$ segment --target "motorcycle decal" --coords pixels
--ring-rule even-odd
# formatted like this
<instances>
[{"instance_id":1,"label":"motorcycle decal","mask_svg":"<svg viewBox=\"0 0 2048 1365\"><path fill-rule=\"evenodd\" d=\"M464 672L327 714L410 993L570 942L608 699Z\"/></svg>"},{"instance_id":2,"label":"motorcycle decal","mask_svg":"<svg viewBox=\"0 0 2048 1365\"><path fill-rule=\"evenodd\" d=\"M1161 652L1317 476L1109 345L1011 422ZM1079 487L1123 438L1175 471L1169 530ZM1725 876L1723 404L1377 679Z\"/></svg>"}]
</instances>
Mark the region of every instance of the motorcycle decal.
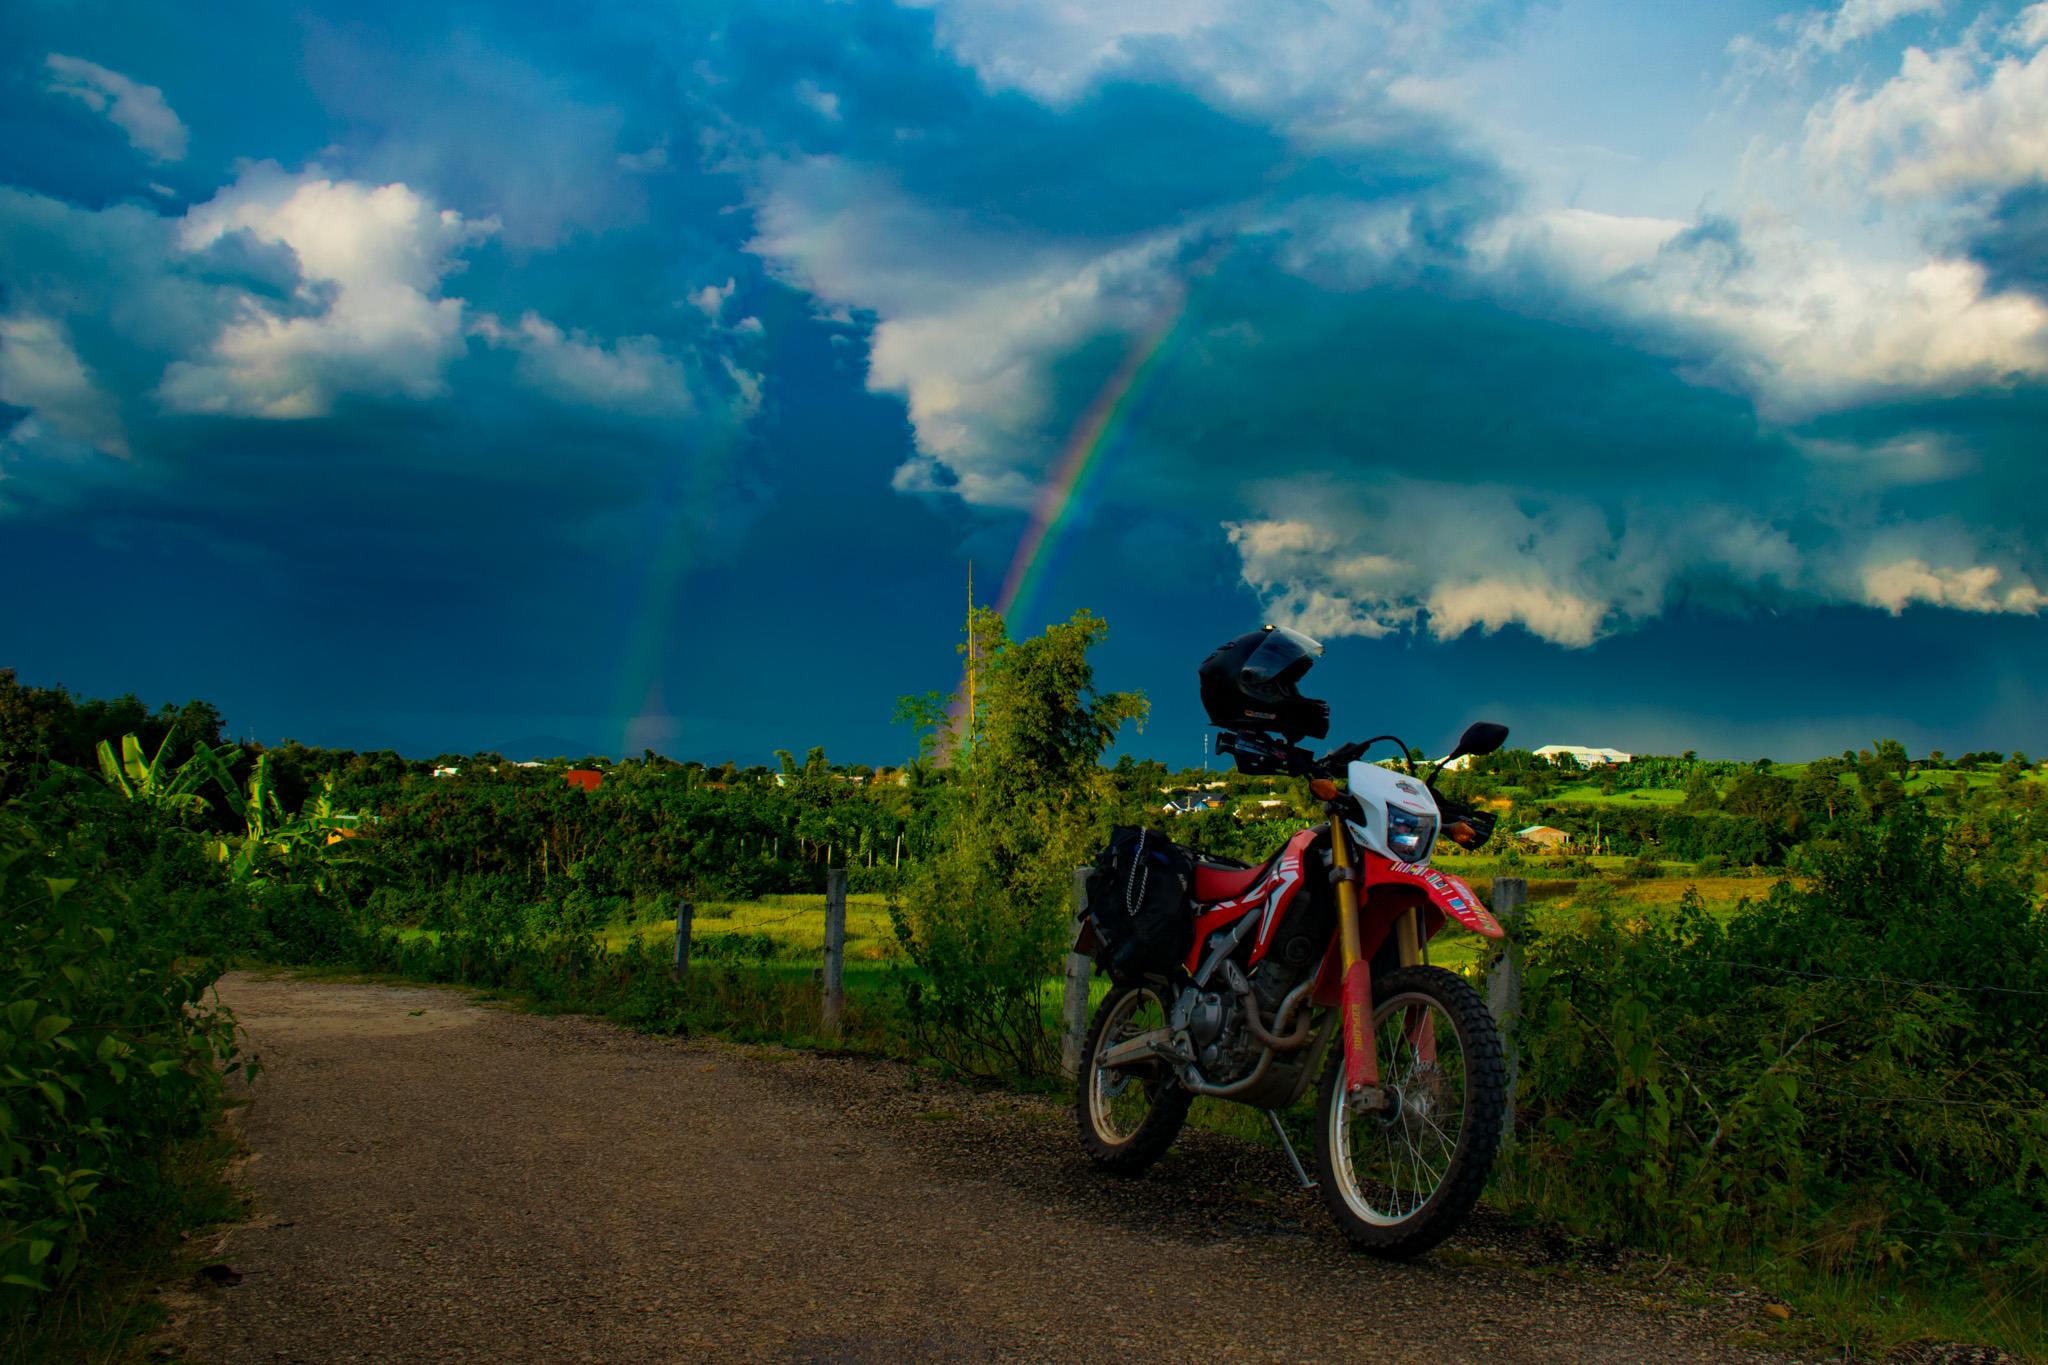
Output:
<instances>
[{"instance_id":1,"label":"motorcycle decal","mask_svg":"<svg viewBox=\"0 0 2048 1365\"><path fill-rule=\"evenodd\" d=\"M1188 959L1189 971L1196 970L1202 958L1207 940L1215 929L1232 922L1253 908L1263 908L1263 916L1251 957L1254 966L1265 953L1269 938L1301 882L1303 855L1316 836L1316 830L1301 831L1291 839L1267 876L1235 897L1198 908L1195 943Z\"/></svg>"},{"instance_id":2,"label":"motorcycle decal","mask_svg":"<svg viewBox=\"0 0 2048 1365\"><path fill-rule=\"evenodd\" d=\"M1466 928L1485 937L1500 938L1505 934L1468 884L1454 875L1441 872L1427 866L1389 859L1387 866L1393 874L1421 884L1429 890L1432 900Z\"/></svg>"}]
</instances>

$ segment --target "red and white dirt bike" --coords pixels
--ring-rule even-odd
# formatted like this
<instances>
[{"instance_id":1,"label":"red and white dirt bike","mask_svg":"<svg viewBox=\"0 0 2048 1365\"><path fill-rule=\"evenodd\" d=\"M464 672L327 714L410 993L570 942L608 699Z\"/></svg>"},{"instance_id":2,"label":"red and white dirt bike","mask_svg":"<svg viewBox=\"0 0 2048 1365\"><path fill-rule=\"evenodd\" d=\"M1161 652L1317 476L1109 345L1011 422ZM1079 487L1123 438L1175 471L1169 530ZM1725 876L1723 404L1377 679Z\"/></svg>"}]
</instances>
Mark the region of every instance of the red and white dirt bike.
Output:
<instances>
[{"instance_id":1,"label":"red and white dirt bike","mask_svg":"<svg viewBox=\"0 0 2048 1365\"><path fill-rule=\"evenodd\" d=\"M1434 790L1441 763L1425 780L1357 760L1383 736L1318 757L1264 736L1224 734L1218 752L1233 753L1244 772L1306 775L1329 820L1298 833L1262 867L1198 859L1193 874L1194 947L1175 971L1116 981L1089 1026L1078 1075L1077 1118L1086 1151L1103 1168L1135 1175L1166 1153L1197 1094L1225 1098L1265 1110L1302 1185L1318 1184L1327 1207L1354 1245L1387 1257L1412 1256L1444 1240L1470 1212L1486 1180L1502 1133L1506 1081L1500 1038L1483 1000L1461 976L1427 963L1427 944L1450 921L1491 939L1503 932L1466 882L1428 866L1438 835L1475 848L1492 832L1492 816L1458 806ZM1313 1182L1278 1119L1319 1076ZM1506 740L1506 728L1481 722L1469 728L1450 757L1495 751ZM1076 951L1095 952L1094 928L1085 920Z\"/></svg>"}]
</instances>

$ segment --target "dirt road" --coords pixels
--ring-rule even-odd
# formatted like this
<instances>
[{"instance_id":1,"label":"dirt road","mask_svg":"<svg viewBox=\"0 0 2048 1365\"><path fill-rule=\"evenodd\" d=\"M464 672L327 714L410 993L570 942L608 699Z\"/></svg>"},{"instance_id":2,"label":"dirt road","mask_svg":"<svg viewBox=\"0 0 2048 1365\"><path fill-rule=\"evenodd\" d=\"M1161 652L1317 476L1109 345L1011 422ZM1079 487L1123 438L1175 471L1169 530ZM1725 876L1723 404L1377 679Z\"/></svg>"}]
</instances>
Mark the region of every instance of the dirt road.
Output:
<instances>
[{"instance_id":1,"label":"dirt road","mask_svg":"<svg viewBox=\"0 0 2048 1365\"><path fill-rule=\"evenodd\" d=\"M1119 1181L1096 1174L1080 1156L1065 1107L936 1084L901 1066L636 1036L594 1021L519 1015L446 991L232 976L221 985L266 1066L243 1121L255 1221L226 1235L218 1255L244 1276L238 1285L201 1289L181 1328L187 1358L210 1361L1120 1360L1673 1361L1776 1359L1731 1345L1756 1306L1658 1307L1617 1281L1545 1267L1539 1241L1487 1226L1416 1265L1388 1265L1348 1253L1313 1198L1295 1193L1276 1153L1220 1136L1193 1134L1146 1180Z\"/></svg>"}]
</instances>

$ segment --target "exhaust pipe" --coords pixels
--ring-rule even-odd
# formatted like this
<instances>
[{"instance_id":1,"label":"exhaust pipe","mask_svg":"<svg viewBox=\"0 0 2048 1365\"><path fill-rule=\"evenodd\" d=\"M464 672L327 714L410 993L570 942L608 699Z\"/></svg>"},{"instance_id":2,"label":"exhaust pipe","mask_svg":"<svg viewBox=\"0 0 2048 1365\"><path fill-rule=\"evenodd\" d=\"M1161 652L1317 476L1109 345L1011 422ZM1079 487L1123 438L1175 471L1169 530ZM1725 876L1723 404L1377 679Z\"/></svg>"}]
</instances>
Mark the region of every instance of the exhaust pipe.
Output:
<instances>
[{"instance_id":1,"label":"exhaust pipe","mask_svg":"<svg viewBox=\"0 0 2048 1365\"><path fill-rule=\"evenodd\" d=\"M1226 964L1226 976L1232 988L1242 999L1247 1030L1261 1043L1277 1052L1294 1051L1306 1046L1313 1036L1313 1025L1311 1017L1303 1016L1291 1032L1281 1033L1269 1031L1260 1017L1257 998L1246 976L1234 961ZM1285 1028L1287 1020L1293 1015L1306 991L1313 985L1316 975L1312 973L1282 1000L1275 1017L1275 1030Z\"/></svg>"},{"instance_id":2,"label":"exhaust pipe","mask_svg":"<svg viewBox=\"0 0 2048 1365\"><path fill-rule=\"evenodd\" d=\"M1278 1052L1301 1049L1313 1038L1313 1019L1305 1017L1293 1031L1277 1038L1266 1030L1258 1015L1255 997L1251 996L1249 983L1234 963L1226 963L1230 984L1244 996L1248 1027L1265 1048L1251 1072L1235 1081L1220 1086L1206 1081L1191 1063L1183 1071L1182 1084L1195 1093L1222 1098L1237 1094L1249 1089L1263 1078ZM1313 986L1316 975L1311 974L1284 998L1276 1014L1276 1019L1283 1022L1291 1017Z\"/></svg>"}]
</instances>

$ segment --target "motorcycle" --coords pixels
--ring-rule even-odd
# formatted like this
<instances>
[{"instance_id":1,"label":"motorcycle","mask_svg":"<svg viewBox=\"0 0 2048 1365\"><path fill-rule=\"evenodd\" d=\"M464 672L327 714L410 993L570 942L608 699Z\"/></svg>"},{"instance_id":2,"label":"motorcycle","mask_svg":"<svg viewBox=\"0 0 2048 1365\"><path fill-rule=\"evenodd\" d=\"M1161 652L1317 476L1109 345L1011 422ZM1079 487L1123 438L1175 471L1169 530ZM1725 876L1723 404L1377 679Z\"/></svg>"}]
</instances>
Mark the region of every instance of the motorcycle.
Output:
<instances>
[{"instance_id":1,"label":"motorcycle","mask_svg":"<svg viewBox=\"0 0 2048 1365\"><path fill-rule=\"evenodd\" d=\"M1263 1109L1300 1184L1318 1188L1330 1213L1354 1246L1387 1257L1412 1257L1449 1237L1476 1204L1502 1136L1507 1084L1501 1041L1486 1005L1463 977L1428 962L1429 941L1451 922L1489 939L1504 933L1467 883L1429 865L1439 837L1476 849L1492 834L1494 817L1443 797L1435 780L1452 759L1499 750L1508 729L1481 721L1469 727L1450 755L1419 780L1407 746L1391 735L1342 746L1321 758L1271 735L1224 733L1217 747L1247 773L1304 776L1328 819L1294 835L1260 867L1198 857L1191 876L1192 948L1170 971L1120 972L1089 1024L1078 1073L1076 1116L1086 1152L1099 1167L1125 1174L1141 1173L1165 1154L1199 1094ZM1278 1117L1316 1082L1315 1177L1311 1180ZM1361 760L1382 740L1400 744L1405 773ZM1085 913L1075 951L1094 955L1102 945L1095 918Z\"/></svg>"}]
</instances>

